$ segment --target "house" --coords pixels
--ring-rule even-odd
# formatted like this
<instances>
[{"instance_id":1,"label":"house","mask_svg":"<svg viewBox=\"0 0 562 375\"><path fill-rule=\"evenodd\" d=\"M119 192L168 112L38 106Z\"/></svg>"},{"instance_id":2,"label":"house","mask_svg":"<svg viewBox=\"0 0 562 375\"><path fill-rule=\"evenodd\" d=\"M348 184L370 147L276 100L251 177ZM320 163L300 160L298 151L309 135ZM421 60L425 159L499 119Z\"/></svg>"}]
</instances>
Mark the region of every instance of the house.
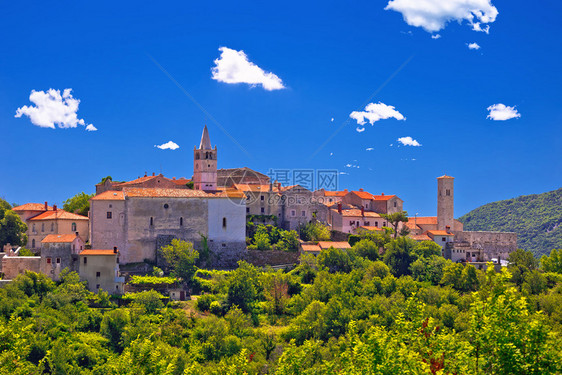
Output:
<instances>
[{"instance_id":1,"label":"house","mask_svg":"<svg viewBox=\"0 0 562 375\"><path fill-rule=\"evenodd\" d=\"M330 248L333 248L342 250L346 250L351 249L351 247L349 243L345 241L319 241L318 244L321 250L326 250Z\"/></svg>"},{"instance_id":2,"label":"house","mask_svg":"<svg viewBox=\"0 0 562 375\"><path fill-rule=\"evenodd\" d=\"M110 177L106 178L101 182L96 185L96 194L100 194L106 191L120 191L124 188L130 188L134 187L139 188L161 188L184 189L189 189L188 184L192 180L184 178L176 179L174 176L172 179L164 177L161 173L157 175L153 172L151 176L149 176L145 173L143 177L139 177L136 179L129 181L122 182L118 181L113 181Z\"/></svg>"},{"instance_id":3,"label":"house","mask_svg":"<svg viewBox=\"0 0 562 375\"><path fill-rule=\"evenodd\" d=\"M300 246L301 254L304 253L312 254L316 256L316 255L320 254L321 250L322 250L319 245L312 243L301 243Z\"/></svg>"},{"instance_id":4,"label":"house","mask_svg":"<svg viewBox=\"0 0 562 375\"><path fill-rule=\"evenodd\" d=\"M348 190L346 189L339 191L328 191L324 189L319 189L314 192L314 196L316 197L316 201L323 204L328 205L341 202L344 196L348 194Z\"/></svg>"},{"instance_id":5,"label":"house","mask_svg":"<svg viewBox=\"0 0 562 375\"><path fill-rule=\"evenodd\" d=\"M89 221L88 217L64 211L55 205L51 207L46 204L28 203L13 209L28 226L27 232L28 240L27 247L33 251L38 252L41 246L41 242L47 235L52 234L59 235L80 233L86 242L89 240Z\"/></svg>"},{"instance_id":6,"label":"house","mask_svg":"<svg viewBox=\"0 0 562 375\"><path fill-rule=\"evenodd\" d=\"M64 269L77 272L79 271L78 260L80 252L84 250L85 244L84 240L80 237L78 233L73 234L66 234L62 235L52 234L46 236L41 242L41 257L40 272L44 273L54 280L59 280L60 272Z\"/></svg>"},{"instance_id":7,"label":"house","mask_svg":"<svg viewBox=\"0 0 562 375\"><path fill-rule=\"evenodd\" d=\"M363 207L359 208L349 205L345 205L342 203L338 203L337 208L330 208L329 212L328 223L332 226L332 230L345 233L355 233L357 229L363 226L370 227L376 227L381 228L388 225L387 221L376 212L367 210Z\"/></svg>"},{"instance_id":8,"label":"house","mask_svg":"<svg viewBox=\"0 0 562 375\"><path fill-rule=\"evenodd\" d=\"M374 195L361 189L358 191L351 191L342 198L342 203L351 205L381 214L389 214L403 211L403 200L395 195L386 195L383 193L380 195Z\"/></svg>"},{"instance_id":9,"label":"house","mask_svg":"<svg viewBox=\"0 0 562 375\"><path fill-rule=\"evenodd\" d=\"M217 187L230 187L235 184L258 185L270 185L270 178L266 175L251 169L247 167L242 168L222 169L217 169Z\"/></svg>"},{"instance_id":10,"label":"house","mask_svg":"<svg viewBox=\"0 0 562 375\"><path fill-rule=\"evenodd\" d=\"M123 294L124 277L120 277L119 266L119 251L115 248L110 250L90 249L83 250L79 255L79 269L80 279L87 282L88 288L91 292L97 293L101 289L111 294Z\"/></svg>"}]
</instances>

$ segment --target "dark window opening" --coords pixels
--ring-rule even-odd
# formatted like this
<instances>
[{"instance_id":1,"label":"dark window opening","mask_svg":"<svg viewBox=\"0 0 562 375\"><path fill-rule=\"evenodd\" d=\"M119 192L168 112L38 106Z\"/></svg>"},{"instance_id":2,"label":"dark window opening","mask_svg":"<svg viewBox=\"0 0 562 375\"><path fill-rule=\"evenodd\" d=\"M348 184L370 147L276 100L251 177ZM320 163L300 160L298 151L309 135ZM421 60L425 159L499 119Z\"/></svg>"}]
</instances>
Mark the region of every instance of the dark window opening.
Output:
<instances>
[{"instance_id":1,"label":"dark window opening","mask_svg":"<svg viewBox=\"0 0 562 375\"><path fill-rule=\"evenodd\" d=\"M150 217L150 226L153 226L153 217Z\"/></svg>"},{"instance_id":2,"label":"dark window opening","mask_svg":"<svg viewBox=\"0 0 562 375\"><path fill-rule=\"evenodd\" d=\"M47 257L46 260L47 264L51 264L52 262L51 258L49 257Z\"/></svg>"},{"instance_id":3,"label":"dark window opening","mask_svg":"<svg viewBox=\"0 0 562 375\"><path fill-rule=\"evenodd\" d=\"M107 219L111 219L112 217L112 212L109 212L108 210L107 215Z\"/></svg>"},{"instance_id":4,"label":"dark window opening","mask_svg":"<svg viewBox=\"0 0 562 375\"><path fill-rule=\"evenodd\" d=\"M265 198L262 194L260 197L261 201L264 201L264 197Z\"/></svg>"},{"instance_id":5,"label":"dark window opening","mask_svg":"<svg viewBox=\"0 0 562 375\"><path fill-rule=\"evenodd\" d=\"M180 226L183 226L183 217L180 217Z\"/></svg>"},{"instance_id":6,"label":"dark window opening","mask_svg":"<svg viewBox=\"0 0 562 375\"><path fill-rule=\"evenodd\" d=\"M227 219L224 217L223 216L222 223L223 228L227 229L226 228L227 224Z\"/></svg>"},{"instance_id":7,"label":"dark window opening","mask_svg":"<svg viewBox=\"0 0 562 375\"><path fill-rule=\"evenodd\" d=\"M265 212L265 208L263 207L261 207L261 213L263 214Z\"/></svg>"},{"instance_id":8,"label":"dark window opening","mask_svg":"<svg viewBox=\"0 0 562 375\"><path fill-rule=\"evenodd\" d=\"M61 263L61 258L57 257L56 259L56 263L59 264Z\"/></svg>"},{"instance_id":9,"label":"dark window opening","mask_svg":"<svg viewBox=\"0 0 562 375\"><path fill-rule=\"evenodd\" d=\"M452 195L450 193L450 191L448 188L446 191L446 195L448 196Z\"/></svg>"},{"instance_id":10,"label":"dark window opening","mask_svg":"<svg viewBox=\"0 0 562 375\"><path fill-rule=\"evenodd\" d=\"M83 263L86 264L87 264L87 257L84 257L83 259Z\"/></svg>"},{"instance_id":11,"label":"dark window opening","mask_svg":"<svg viewBox=\"0 0 562 375\"><path fill-rule=\"evenodd\" d=\"M96 272L96 276L98 279L101 275L101 272L97 271L99 272Z\"/></svg>"},{"instance_id":12,"label":"dark window opening","mask_svg":"<svg viewBox=\"0 0 562 375\"><path fill-rule=\"evenodd\" d=\"M71 228L72 231L75 232L76 232L76 227L77 229L76 223L72 223Z\"/></svg>"},{"instance_id":13,"label":"dark window opening","mask_svg":"<svg viewBox=\"0 0 562 375\"><path fill-rule=\"evenodd\" d=\"M170 206L166 203L166 205L165 203L163 207L165 208L163 209L168 209L169 207Z\"/></svg>"},{"instance_id":14,"label":"dark window opening","mask_svg":"<svg viewBox=\"0 0 562 375\"><path fill-rule=\"evenodd\" d=\"M100 284L96 284L96 289L100 289Z\"/></svg>"},{"instance_id":15,"label":"dark window opening","mask_svg":"<svg viewBox=\"0 0 562 375\"><path fill-rule=\"evenodd\" d=\"M32 248L35 248L35 239L32 239Z\"/></svg>"}]
</instances>

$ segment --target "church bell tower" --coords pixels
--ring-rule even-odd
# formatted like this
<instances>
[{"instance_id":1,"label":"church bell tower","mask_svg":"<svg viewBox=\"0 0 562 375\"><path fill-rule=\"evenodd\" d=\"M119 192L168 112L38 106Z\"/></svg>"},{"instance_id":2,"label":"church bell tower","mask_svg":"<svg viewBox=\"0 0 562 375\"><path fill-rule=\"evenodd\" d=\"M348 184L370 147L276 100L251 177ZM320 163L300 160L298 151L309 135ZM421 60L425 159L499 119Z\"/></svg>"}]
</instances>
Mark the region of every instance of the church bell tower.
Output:
<instances>
[{"instance_id":1,"label":"church bell tower","mask_svg":"<svg viewBox=\"0 0 562 375\"><path fill-rule=\"evenodd\" d=\"M211 191L217 190L217 148L212 149L207 127L205 124L203 131L199 148L195 147L194 150L194 172L193 177L194 189L198 190Z\"/></svg>"}]
</instances>

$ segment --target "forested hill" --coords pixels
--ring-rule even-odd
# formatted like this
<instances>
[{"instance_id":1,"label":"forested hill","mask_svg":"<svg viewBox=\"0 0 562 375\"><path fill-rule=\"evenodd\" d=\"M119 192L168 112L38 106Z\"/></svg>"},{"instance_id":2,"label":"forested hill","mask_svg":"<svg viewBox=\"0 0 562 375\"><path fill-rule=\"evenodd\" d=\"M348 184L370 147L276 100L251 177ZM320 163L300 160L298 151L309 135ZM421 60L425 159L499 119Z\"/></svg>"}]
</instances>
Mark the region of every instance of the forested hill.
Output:
<instances>
[{"instance_id":1,"label":"forested hill","mask_svg":"<svg viewBox=\"0 0 562 375\"><path fill-rule=\"evenodd\" d=\"M545 254L549 254L552 249L562 249L562 188L554 191L538 194L523 196L517 198L490 203L482 206L462 216L459 220L464 223L464 229L470 231L503 231L516 232L518 236L518 248L532 251L537 258Z\"/></svg>"}]
</instances>

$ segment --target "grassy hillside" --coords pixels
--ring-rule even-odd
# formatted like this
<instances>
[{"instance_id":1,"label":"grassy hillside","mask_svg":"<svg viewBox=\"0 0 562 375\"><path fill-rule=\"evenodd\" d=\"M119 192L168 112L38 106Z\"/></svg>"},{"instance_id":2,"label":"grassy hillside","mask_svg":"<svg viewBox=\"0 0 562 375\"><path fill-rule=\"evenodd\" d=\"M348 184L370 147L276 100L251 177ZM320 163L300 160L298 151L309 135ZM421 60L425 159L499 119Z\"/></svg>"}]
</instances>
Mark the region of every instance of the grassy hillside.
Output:
<instances>
[{"instance_id":1,"label":"grassy hillside","mask_svg":"<svg viewBox=\"0 0 562 375\"><path fill-rule=\"evenodd\" d=\"M484 205L459 218L464 224L464 229L470 231L509 231L518 233L518 247L525 250L530 250L538 257L549 253L553 248L562 249L562 188L557 190L541 194L522 196L517 198L495 202Z\"/></svg>"}]
</instances>

